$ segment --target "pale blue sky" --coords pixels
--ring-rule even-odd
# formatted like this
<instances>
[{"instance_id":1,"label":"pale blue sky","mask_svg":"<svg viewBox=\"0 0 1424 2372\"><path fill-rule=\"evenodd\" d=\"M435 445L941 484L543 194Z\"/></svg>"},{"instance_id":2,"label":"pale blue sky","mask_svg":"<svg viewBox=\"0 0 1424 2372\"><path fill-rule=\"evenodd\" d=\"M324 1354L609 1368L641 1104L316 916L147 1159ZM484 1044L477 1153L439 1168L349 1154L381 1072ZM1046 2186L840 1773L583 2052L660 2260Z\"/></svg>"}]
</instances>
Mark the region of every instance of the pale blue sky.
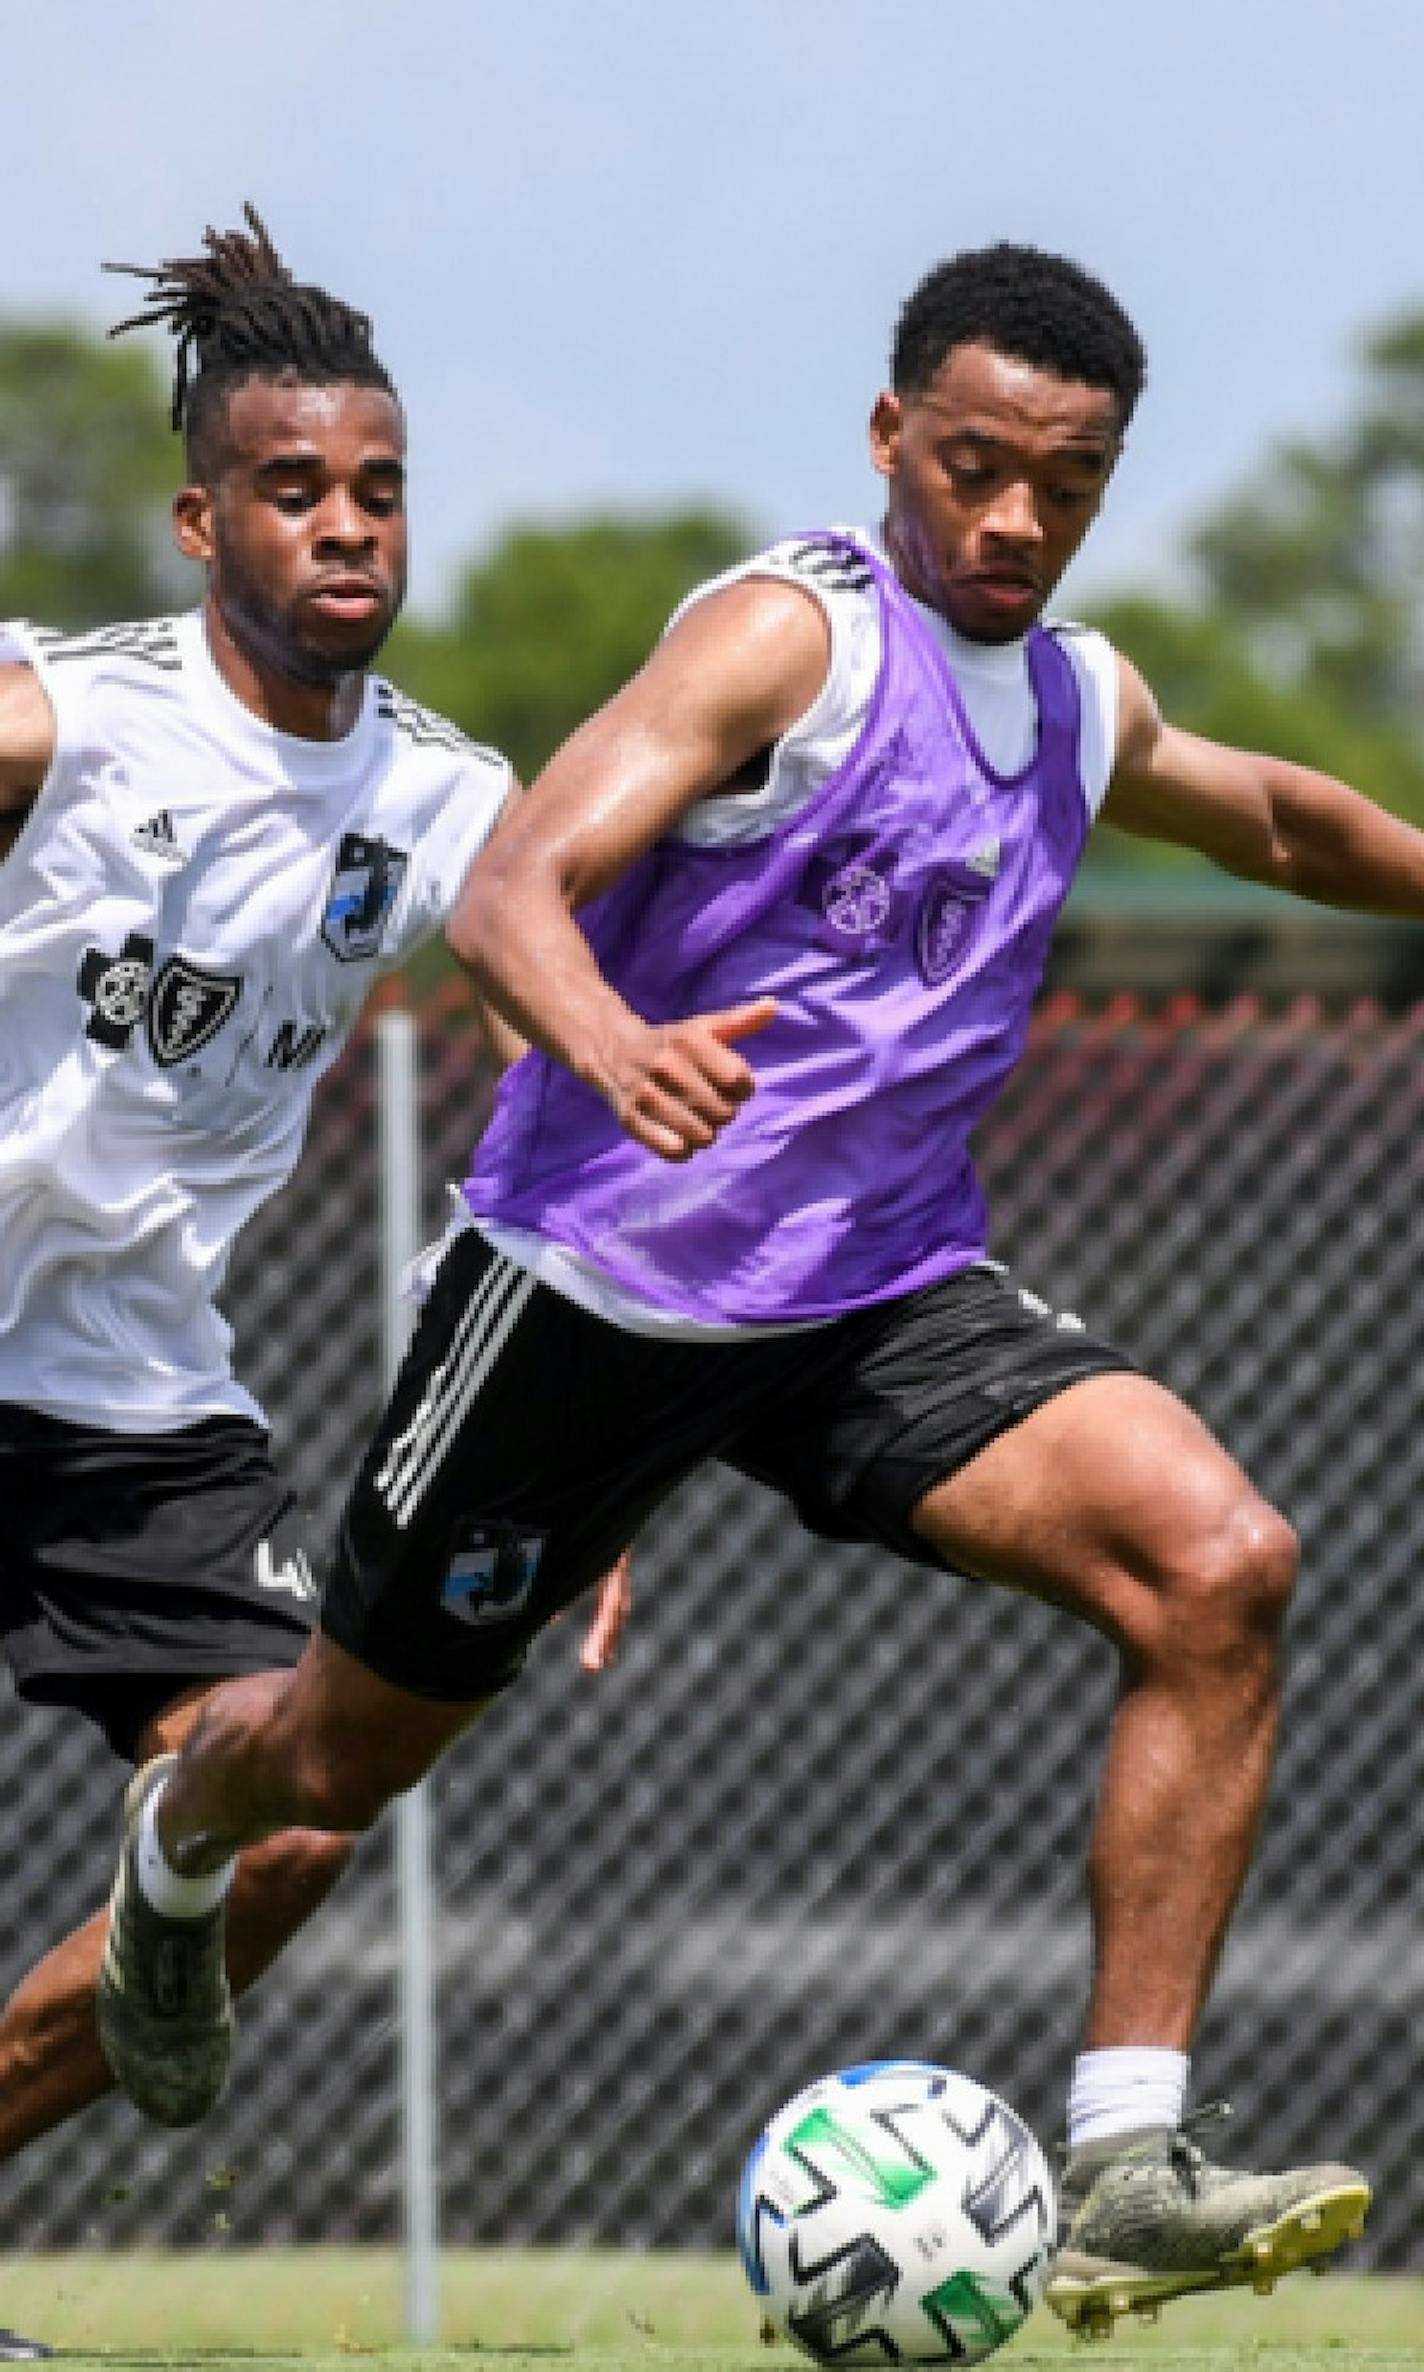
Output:
<instances>
[{"instance_id":1,"label":"pale blue sky","mask_svg":"<svg viewBox=\"0 0 1424 2372\"><path fill-rule=\"evenodd\" d=\"M96 264L190 251L204 221L235 222L243 196L256 198L293 267L366 307L406 395L415 447L416 598L435 603L455 563L512 517L713 498L772 531L874 512L862 429L899 303L925 267L954 248L1006 235L1064 249L1103 275L1135 315L1149 345L1153 379L1107 514L1073 581L1082 590L1164 576L1178 529L1236 481L1277 434L1328 429L1350 400L1352 343L1379 318L1424 299L1424 7L1419 0L980 0L304 0L46 1L7 13L0 135L9 203L0 306L112 318L126 295Z\"/></svg>"}]
</instances>

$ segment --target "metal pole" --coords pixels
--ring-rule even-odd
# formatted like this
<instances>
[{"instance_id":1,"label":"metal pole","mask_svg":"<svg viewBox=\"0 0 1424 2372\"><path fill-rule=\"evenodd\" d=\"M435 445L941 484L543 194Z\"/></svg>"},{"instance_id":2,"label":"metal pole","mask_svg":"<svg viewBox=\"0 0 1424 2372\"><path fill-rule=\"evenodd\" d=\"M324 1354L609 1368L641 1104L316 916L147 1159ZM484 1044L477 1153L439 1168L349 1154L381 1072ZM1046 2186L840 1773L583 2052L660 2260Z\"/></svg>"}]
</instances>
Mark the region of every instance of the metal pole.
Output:
<instances>
[{"instance_id":1,"label":"metal pole","mask_svg":"<svg viewBox=\"0 0 1424 2372\"><path fill-rule=\"evenodd\" d=\"M401 1798L397 1808L396 1853L399 1931L399 2005L405 2332L411 2341L427 2344L438 2339L440 2323L433 1891L429 1793L425 1783ZM400 1292L403 1273L420 1248L420 1148L417 1029L412 1015L391 1009L376 1021L380 1164L383 1369L387 1392L394 1383L411 1325L411 1308Z\"/></svg>"}]
</instances>

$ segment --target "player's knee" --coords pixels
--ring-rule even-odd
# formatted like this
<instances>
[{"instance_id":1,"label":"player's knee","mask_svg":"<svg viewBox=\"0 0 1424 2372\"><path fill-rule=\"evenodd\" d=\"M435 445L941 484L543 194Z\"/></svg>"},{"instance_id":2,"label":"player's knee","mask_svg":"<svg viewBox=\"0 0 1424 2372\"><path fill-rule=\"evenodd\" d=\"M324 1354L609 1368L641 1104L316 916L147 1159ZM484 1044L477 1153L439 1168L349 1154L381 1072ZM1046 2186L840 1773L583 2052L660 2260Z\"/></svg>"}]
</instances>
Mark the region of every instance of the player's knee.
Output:
<instances>
[{"instance_id":1,"label":"player's knee","mask_svg":"<svg viewBox=\"0 0 1424 2372\"><path fill-rule=\"evenodd\" d=\"M1159 1580L1159 1600L1166 1614L1166 1643L1174 1654L1202 1661L1235 1660L1254 1651L1272 1652L1291 1597L1299 1562L1297 1535L1283 1517L1255 1492L1248 1490L1228 1501L1169 1560Z\"/></svg>"}]
</instances>

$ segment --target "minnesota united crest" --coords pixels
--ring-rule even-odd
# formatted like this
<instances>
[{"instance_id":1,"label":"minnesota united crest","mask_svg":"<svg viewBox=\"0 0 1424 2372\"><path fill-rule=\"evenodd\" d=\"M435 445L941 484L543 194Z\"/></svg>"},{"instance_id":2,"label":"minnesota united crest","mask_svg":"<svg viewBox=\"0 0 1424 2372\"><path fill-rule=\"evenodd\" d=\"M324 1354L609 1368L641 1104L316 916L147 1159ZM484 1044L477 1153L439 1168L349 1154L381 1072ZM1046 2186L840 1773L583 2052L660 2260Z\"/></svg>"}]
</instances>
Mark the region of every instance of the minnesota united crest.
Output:
<instances>
[{"instance_id":1,"label":"minnesota united crest","mask_svg":"<svg viewBox=\"0 0 1424 2372\"><path fill-rule=\"evenodd\" d=\"M331 952L344 962L373 958L380 952L386 926L398 898L408 862L408 855L379 839L348 832L340 842L333 879L322 917L321 937Z\"/></svg>"},{"instance_id":2,"label":"minnesota united crest","mask_svg":"<svg viewBox=\"0 0 1424 2372\"><path fill-rule=\"evenodd\" d=\"M452 1555L441 1593L443 1605L454 1618L470 1628L509 1621L523 1612L534 1584L544 1547L544 1535L522 1535L515 1526L504 1522L474 1524L462 1521L452 1544Z\"/></svg>"}]
</instances>

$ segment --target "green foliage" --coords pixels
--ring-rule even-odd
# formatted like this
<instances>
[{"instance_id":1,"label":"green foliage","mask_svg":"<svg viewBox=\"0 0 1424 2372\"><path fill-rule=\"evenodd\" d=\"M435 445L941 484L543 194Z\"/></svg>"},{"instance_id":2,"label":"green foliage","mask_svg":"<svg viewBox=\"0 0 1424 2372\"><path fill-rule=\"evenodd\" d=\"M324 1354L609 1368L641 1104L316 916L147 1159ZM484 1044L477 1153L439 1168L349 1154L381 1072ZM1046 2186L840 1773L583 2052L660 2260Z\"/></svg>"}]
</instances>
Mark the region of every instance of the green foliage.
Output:
<instances>
[{"instance_id":1,"label":"green foliage","mask_svg":"<svg viewBox=\"0 0 1424 2372\"><path fill-rule=\"evenodd\" d=\"M527 781L561 742L643 664L676 604L694 584L735 563L750 547L750 539L736 521L699 509L647 520L595 518L563 528L515 527L465 577L451 617L438 625L409 619L398 628L383 664L405 689L506 753Z\"/></svg>"},{"instance_id":2,"label":"green foliage","mask_svg":"<svg viewBox=\"0 0 1424 2372\"><path fill-rule=\"evenodd\" d=\"M1203 524L1190 543L1202 590L1196 602L1174 605L1137 597L1100 608L1094 619L1142 670L1172 721L1221 740L1290 757L1339 775L1395 811L1424 823L1424 312L1388 324L1366 347L1364 385L1356 415L1333 440L1283 445L1267 459L1251 483Z\"/></svg>"},{"instance_id":3,"label":"green foliage","mask_svg":"<svg viewBox=\"0 0 1424 2372\"><path fill-rule=\"evenodd\" d=\"M168 502L181 476L181 448L168 426L166 396L155 361L144 349L112 346L64 322L0 326L0 615L20 615L74 628L153 613L196 598L198 576L173 550L167 520Z\"/></svg>"},{"instance_id":4,"label":"green foliage","mask_svg":"<svg viewBox=\"0 0 1424 2372\"><path fill-rule=\"evenodd\" d=\"M1093 620L1143 674L1169 720L1220 742L1288 758L1338 776L1393 810L1424 822L1424 741L1404 719L1376 720L1334 697L1327 686L1310 678L1290 688L1253 663L1249 633L1222 607L1206 612L1132 596L1099 607ZM1113 833L1096 850L1114 861L1152 861L1152 845Z\"/></svg>"}]
</instances>

